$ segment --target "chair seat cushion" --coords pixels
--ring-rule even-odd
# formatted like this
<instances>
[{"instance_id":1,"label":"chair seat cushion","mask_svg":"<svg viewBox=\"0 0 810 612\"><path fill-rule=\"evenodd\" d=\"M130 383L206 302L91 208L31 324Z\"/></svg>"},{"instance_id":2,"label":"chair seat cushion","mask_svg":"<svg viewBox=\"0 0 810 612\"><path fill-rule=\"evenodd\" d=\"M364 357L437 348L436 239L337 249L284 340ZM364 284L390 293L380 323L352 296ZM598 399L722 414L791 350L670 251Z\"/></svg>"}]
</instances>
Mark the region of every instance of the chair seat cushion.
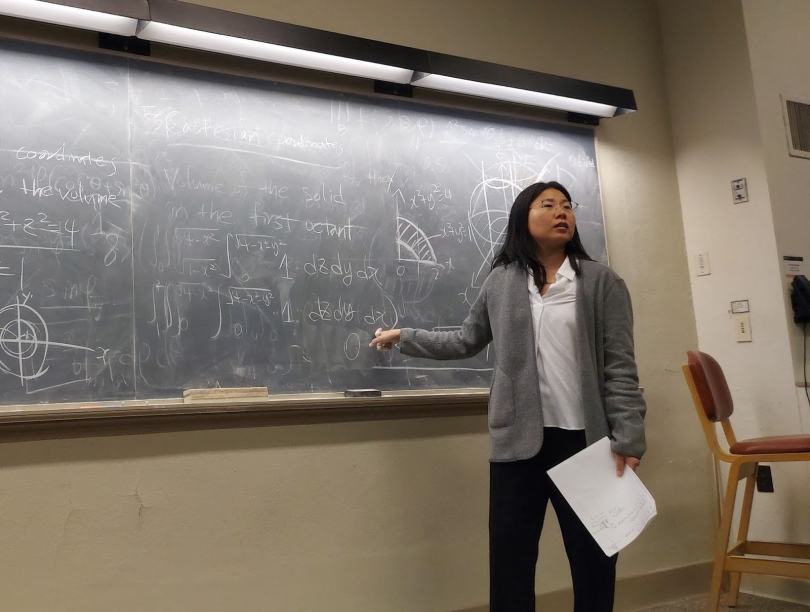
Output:
<instances>
[{"instance_id":1,"label":"chair seat cushion","mask_svg":"<svg viewBox=\"0 0 810 612\"><path fill-rule=\"evenodd\" d=\"M764 437L740 441L733 445L729 449L732 454L750 455L751 454L777 454L810 452L810 435L792 435L788 436L782 436Z\"/></svg>"}]
</instances>

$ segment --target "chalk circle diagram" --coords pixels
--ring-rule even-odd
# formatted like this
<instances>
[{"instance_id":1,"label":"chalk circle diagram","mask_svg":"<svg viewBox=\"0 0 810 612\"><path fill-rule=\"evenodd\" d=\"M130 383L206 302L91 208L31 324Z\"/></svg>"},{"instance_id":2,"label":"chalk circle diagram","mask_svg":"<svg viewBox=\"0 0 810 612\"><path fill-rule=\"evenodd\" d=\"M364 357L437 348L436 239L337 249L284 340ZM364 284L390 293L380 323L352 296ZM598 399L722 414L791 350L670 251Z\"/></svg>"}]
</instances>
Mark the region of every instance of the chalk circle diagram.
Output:
<instances>
[{"instance_id":1,"label":"chalk circle diagram","mask_svg":"<svg viewBox=\"0 0 810 612\"><path fill-rule=\"evenodd\" d=\"M487 168L481 167L481 179L471 193L469 211L469 223L472 237L483 261L473 278L473 286L480 287L489 272L491 264L506 235L511 207L518 194L525 188L534 183L545 180L556 180L563 181L570 185L575 177L557 165L551 165L559 155L555 155L543 164L539 160L532 165L511 161L499 162Z\"/></svg>"},{"instance_id":2,"label":"chalk circle diagram","mask_svg":"<svg viewBox=\"0 0 810 612\"><path fill-rule=\"evenodd\" d=\"M434 249L428 236L412 221L398 214L396 219L383 225L373 238L369 250L370 260L379 264L379 269L374 278L383 291L396 296L406 303L417 303L426 299L430 294L436 282L444 270L444 266L438 262ZM391 234L395 234L395 241L390 239Z\"/></svg>"},{"instance_id":3,"label":"chalk circle diagram","mask_svg":"<svg viewBox=\"0 0 810 612\"><path fill-rule=\"evenodd\" d=\"M0 371L18 378L22 381L32 380L40 377L48 371L45 362L49 347L48 327L41 315L33 308L18 301L0 309Z\"/></svg>"}]
</instances>

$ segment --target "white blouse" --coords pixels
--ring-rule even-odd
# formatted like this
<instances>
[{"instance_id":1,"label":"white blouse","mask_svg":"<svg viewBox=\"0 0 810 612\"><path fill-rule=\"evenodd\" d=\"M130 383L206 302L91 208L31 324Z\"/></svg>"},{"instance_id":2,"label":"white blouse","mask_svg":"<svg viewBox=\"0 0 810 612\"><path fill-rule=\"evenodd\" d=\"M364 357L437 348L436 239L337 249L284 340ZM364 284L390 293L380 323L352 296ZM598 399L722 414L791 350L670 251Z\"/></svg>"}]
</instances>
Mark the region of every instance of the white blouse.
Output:
<instances>
[{"instance_id":1,"label":"white blouse","mask_svg":"<svg viewBox=\"0 0 810 612\"><path fill-rule=\"evenodd\" d=\"M585 424L578 365L576 303L577 281L575 271L567 257L557 273L555 282L550 285L545 295L541 296L535 284L532 273L528 274L528 287L531 305L540 395L544 426L573 430L585 430Z\"/></svg>"}]
</instances>

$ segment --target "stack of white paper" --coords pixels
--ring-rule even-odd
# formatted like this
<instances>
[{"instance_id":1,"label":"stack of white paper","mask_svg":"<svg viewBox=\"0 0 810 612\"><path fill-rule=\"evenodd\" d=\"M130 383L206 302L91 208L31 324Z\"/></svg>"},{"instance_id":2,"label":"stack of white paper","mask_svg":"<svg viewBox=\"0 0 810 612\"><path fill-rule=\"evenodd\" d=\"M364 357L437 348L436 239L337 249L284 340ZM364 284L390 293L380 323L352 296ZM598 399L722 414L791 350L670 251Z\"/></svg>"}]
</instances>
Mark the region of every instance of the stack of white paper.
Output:
<instances>
[{"instance_id":1,"label":"stack of white paper","mask_svg":"<svg viewBox=\"0 0 810 612\"><path fill-rule=\"evenodd\" d=\"M622 477L617 476L615 460L610 449L610 439L604 438L569 459L548 471L549 476L607 556L615 554L635 539L656 515L655 501L632 469L626 468Z\"/></svg>"}]
</instances>

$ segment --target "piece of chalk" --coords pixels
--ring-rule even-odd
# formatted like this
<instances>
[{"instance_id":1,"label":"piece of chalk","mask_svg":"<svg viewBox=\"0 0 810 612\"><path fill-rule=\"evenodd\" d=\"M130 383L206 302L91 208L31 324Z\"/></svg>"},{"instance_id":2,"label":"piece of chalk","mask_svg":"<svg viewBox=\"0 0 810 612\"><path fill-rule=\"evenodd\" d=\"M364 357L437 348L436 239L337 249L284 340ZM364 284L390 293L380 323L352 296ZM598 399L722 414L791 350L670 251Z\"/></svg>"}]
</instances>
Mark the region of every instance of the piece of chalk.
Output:
<instances>
[{"instance_id":1,"label":"piece of chalk","mask_svg":"<svg viewBox=\"0 0 810 612\"><path fill-rule=\"evenodd\" d=\"M381 391L377 389L348 389L344 391L344 397L378 397L382 395Z\"/></svg>"}]
</instances>

